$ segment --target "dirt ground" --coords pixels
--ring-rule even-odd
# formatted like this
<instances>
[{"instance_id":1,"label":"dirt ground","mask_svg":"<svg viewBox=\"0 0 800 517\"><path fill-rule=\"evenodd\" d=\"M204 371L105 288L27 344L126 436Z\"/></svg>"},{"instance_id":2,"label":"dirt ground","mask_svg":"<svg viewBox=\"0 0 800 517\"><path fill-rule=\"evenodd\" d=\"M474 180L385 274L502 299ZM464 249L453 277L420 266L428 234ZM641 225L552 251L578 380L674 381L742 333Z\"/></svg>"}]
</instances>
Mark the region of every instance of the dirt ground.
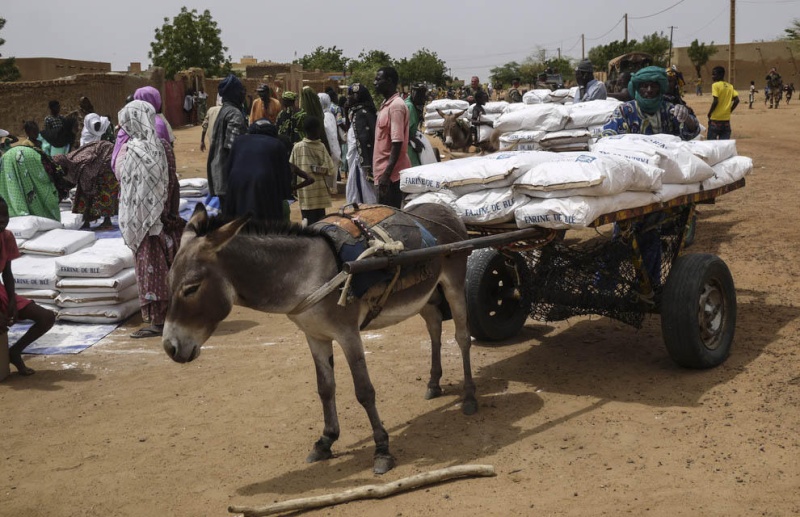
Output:
<instances>
[{"instance_id":1,"label":"dirt ground","mask_svg":"<svg viewBox=\"0 0 800 517\"><path fill-rule=\"evenodd\" d=\"M169 360L157 339L133 340L126 337L140 322L132 319L97 345L76 356L28 357L28 364L39 371L30 379L13 375L0 385L1 427L0 516L223 516L229 504L260 505L299 497L331 493L453 465L492 464L497 477L455 481L380 500L357 502L308 513L312 515L462 515L795 515L800 513L800 411L800 360L797 349L800 308L797 137L800 107L794 103L769 111L760 99L752 110L743 102L732 118L740 154L753 157L756 166L745 187L700 208L696 243L689 251L719 254L731 268L738 292L738 318L733 352L726 363L709 371L689 371L672 364L663 345L658 317L649 317L640 331L604 318L578 318L551 324L529 321L518 337L498 345L476 343L472 350L480 409L472 418L460 414L460 361L451 323L445 326L443 398L423 400L429 367L429 346L421 317L364 337L368 363L398 466L383 477L372 475L372 440L367 418L355 398L345 360L336 348L341 439L334 445L335 459L310 465L303 460L323 429L311 358L302 334L284 317L235 308L196 361L183 366ZM179 172L185 177L205 175L205 155L199 151L199 128L177 130ZM689 95L688 102L705 118L711 98Z\"/></svg>"}]
</instances>

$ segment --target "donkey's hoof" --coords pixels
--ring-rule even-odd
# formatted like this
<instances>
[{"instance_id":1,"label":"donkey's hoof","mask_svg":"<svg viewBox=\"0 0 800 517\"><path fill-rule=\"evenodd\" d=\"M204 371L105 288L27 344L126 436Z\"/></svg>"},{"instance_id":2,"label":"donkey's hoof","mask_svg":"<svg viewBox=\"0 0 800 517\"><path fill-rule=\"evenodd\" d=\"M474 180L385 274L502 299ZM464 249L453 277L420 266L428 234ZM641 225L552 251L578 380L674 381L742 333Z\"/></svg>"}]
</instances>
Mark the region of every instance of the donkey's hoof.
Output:
<instances>
[{"instance_id":1,"label":"donkey's hoof","mask_svg":"<svg viewBox=\"0 0 800 517\"><path fill-rule=\"evenodd\" d=\"M434 388L429 387L426 392L425 396L425 400L430 400L438 397L442 395L443 391L441 387L438 386Z\"/></svg>"},{"instance_id":2,"label":"donkey's hoof","mask_svg":"<svg viewBox=\"0 0 800 517\"><path fill-rule=\"evenodd\" d=\"M333 455L330 449L319 449L315 447L306 458L306 463L312 463L325 460L332 459Z\"/></svg>"},{"instance_id":3,"label":"donkey's hoof","mask_svg":"<svg viewBox=\"0 0 800 517\"><path fill-rule=\"evenodd\" d=\"M464 400L462 404L462 413L465 415L472 415L478 412L478 407L477 400L473 398L473 399Z\"/></svg>"},{"instance_id":4,"label":"donkey's hoof","mask_svg":"<svg viewBox=\"0 0 800 517\"><path fill-rule=\"evenodd\" d=\"M379 454L374 456L374 463L373 472L376 474L381 475L386 473L394 467L396 463L394 457L390 454Z\"/></svg>"}]
</instances>

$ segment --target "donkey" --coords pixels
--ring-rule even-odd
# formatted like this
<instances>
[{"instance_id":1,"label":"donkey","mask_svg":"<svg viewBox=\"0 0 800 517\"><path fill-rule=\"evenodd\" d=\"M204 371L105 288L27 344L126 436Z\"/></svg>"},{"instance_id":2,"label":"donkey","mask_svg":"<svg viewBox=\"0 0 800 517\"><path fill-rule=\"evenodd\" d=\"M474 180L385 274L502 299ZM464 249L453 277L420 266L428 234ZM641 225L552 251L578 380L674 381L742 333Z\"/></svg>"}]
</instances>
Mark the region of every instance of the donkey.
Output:
<instances>
[{"instance_id":1,"label":"donkey","mask_svg":"<svg viewBox=\"0 0 800 517\"><path fill-rule=\"evenodd\" d=\"M446 147L451 151L458 150L469 153L472 142L470 123L462 118L467 110L463 110L449 114L445 113L440 109L436 109L437 113L444 119L442 138ZM496 130L491 136L489 141L480 142L477 146L482 154L495 152L499 150L499 134Z\"/></svg>"},{"instance_id":2,"label":"donkey","mask_svg":"<svg viewBox=\"0 0 800 517\"><path fill-rule=\"evenodd\" d=\"M324 429L307 458L308 463L332 458L331 446L338 439L340 430L336 409L332 341L336 340L342 348L351 372L358 400L365 409L372 427L375 446L373 472L383 474L395 466L395 460L389 450L389 437L378 415L374 389L369 376L359 329L367 317L374 317L365 328L371 330L393 325L418 313L424 318L431 341L431 369L425 399L441 396L441 330L447 301L455 324L455 335L462 357L464 379L463 414L471 415L478 409L470 362L470 348L464 287L467 264L466 253L438 256L419 264L426 273L419 283L391 291L377 317L363 297L343 306L337 303L340 294L336 288L315 303L307 303L308 298L341 272L332 247L317 225L309 228L285 224L273 227L249 223L245 217L228 222L209 217L202 204L198 204L182 236L179 250L169 274L170 304L163 332L163 348L172 359L182 364L198 358L202 345L236 304L265 312L285 314L305 333L316 368L317 384L324 414ZM465 225L449 207L422 203L402 213L412 218L410 226L422 225L441 245L468 239Z\"/></svg>"}]
</instances>

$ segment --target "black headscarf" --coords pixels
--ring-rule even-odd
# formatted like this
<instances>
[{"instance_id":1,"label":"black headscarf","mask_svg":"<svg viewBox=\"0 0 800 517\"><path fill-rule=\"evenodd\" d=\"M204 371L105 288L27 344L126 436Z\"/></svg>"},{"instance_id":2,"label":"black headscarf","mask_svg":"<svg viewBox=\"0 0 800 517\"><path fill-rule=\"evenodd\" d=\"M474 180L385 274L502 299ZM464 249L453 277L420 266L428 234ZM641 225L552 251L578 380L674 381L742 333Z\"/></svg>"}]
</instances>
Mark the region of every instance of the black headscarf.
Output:
<instances>
[{"instance_id":1,"label":"black headscarf","mask_svg":"<svg viewBox=\"0 0 800 517\"><path fill-rule=\"evenodd\" d=\"M218 86L218 92L225 102L226 101L232 103L237 106L241 106L245 99L245 89L243 83L233 74L229 74Z\"/></svg>"}]
</instances>

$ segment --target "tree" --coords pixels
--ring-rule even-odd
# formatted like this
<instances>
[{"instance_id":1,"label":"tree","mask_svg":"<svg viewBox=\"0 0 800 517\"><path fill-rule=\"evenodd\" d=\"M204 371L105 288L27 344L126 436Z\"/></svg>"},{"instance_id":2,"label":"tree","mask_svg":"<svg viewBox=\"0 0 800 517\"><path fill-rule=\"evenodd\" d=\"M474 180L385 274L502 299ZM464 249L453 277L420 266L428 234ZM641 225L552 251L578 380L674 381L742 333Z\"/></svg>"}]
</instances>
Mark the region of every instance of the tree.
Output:
<instances>
[{"instance_id":1,"label":"tree","mask_svg":"<svg viewBox=\"0 0 800 517\"><path fill-rule=\"evenodd\" d=\"M334 46L326 49L319 45L311 54L305 54L302 58L294 60L294 64L301 64L305 70L313 70L317 69L329 72L335 71L340 72L347 70L350 59L343 57L343 50Z\"/></svg>"},{"instance_id":2,"label":"tree","mask_svg":"<svg viewBox=\"0 0 800 517\"><path fill-rule=\"evenodd\" d=\"M619 56L632 52L637 49L638 43L636 40L615 40L606 45L601 45L591 48L588 53L588 58L593 64L596 70L603 71L607 71L609 61Z\"/></svg>"},{"instance_id":3,"label":"tree","mask_svg":"<svg viewBox=\"0 0 800 517\"><path fill-rule=\"evenodd\" d=\"M167 77L171 77L179 71L194 67L203 69L207 77L221 76L231 72L230 56L224 55L228 48L223 45L220 37L221 31L212 17L210 11L206 10L200 15L196 9L189 10L183 6L180 12L170 23L168 18L164 18L164 25L160 28L155 29L155 40L151 44L151 50L148 54L155 66L164 67Z\"/></svg>"},{"instance_id":4,"label":"tree","mask_svg":"<svg viewBox=\"0 0 800 517\"><path fill-rule=\"evenodd\" d=\"M661 33L654 32L653 34L644 37L641 42L637 44L635 50L648 53L653 57L654 65L664 67L666 67L669 61L670 42L668 37Z\"/></svg>"},{"instance_id":5,"label":"tree","mask_svg":"<svg viewBox=\"0 0 800 517\"><path fill-rule=\"evenodd\" d=\"M357 59L351 60L349 66L350 75L351 75L349 82L352 83L357 82L367 86L377 103L379 97L374 89L374 79L378 69L385 66L395 66L395 62L389 54L383 51L377 50L372 50L368 52L362 50Z\"/></svg>"},{"instance_id":6,"label":"tree","mask_svg":"<svg viewBox=\"0 0 800 517\"><path fill-rule=\"evenodd\" d=\"M522 75L520 69L521 65L514 60L499 67L492 68L490 71L490 82L493 84L509 85L514 78L519 78L522 82Z\"/></svg>"},{"instance_id":7,"label":"tree","mask_svg":"<svg viewBox=\"0 0 800 517\"><path fill-rule=\"evenodd\" d=\"M717 49L714 45L713 41L709 44L701 43L700 44L696 38L690 45L687 52L689 58L692 62L695 68L698 78L701 77L701 67L705 65L709 60L711 56L717 52Z\"/></svg>"},{"instance_id":8,"label":"tree","mask_svg":"<svg viewBox=\"0 0 800 517\"><path fill-rule=\"evenodd\" d=\"M15 64L15 57L9 57L0 63L0 82L10 82L19 79L21 75ZM6 23L6 19L0 17L0 30L2 30ZM0 46L2 46L5 42L4 38L0 38ZM2 57L1 53L0 57Z\"/></svg>"},{"instance_id":9,"label":"tree","mask_svg":"<svg viewBox=\"0 0 800 517\"><path fill-rule=\"evenodd\" d=\"M410 59L403 58L395 63L400 77L401 84L406 85L410 85L414 83L421 82L443 86L446 81L446 76L445 72L446 68L445 62L440 59L436 53L424 48L422 48L414 53Z\"/></svg>"},{"instance_id":10,"label":"tree","mask_svg":"<svg viewBox=\"0 0 800 517\"><path fill-rule=\"evenodd\" d=\"M791 26L783 30L787 34L783 39L793 41L800 40L800 19L794 19Z\"/></svg>"}]
</instances>

